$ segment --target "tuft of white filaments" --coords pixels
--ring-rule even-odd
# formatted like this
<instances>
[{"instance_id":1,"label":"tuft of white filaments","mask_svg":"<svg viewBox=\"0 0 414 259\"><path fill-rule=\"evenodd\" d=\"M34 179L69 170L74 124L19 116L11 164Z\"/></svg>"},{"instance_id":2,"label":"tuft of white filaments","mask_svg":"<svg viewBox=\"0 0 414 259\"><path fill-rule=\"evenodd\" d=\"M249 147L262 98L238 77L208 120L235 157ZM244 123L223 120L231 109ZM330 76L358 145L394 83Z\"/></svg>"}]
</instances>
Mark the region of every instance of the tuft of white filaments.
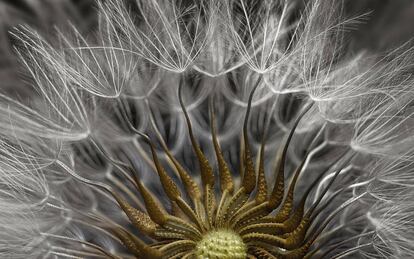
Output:
<instances>
[{"instance_id":1,"label":"tuft of white filaments","mask_svg":"<svg viewBox=\"0 0 414 259\"><path fill-rule=\"evenodd\" d=\"M265 151L264 164L269 181L275 179L273 157L295 120L306 107L312 106L299 123L288 150L286 166L292 170L309 153L297 188L299 196L320 173L328 170L311 193L311 200L316 201L333 178L334 183L327 193L336 198L325 198L327 209L321 216L330 220L323 235L330 238L316 242L319 252L314 255L326 258L410 258L414 253L414 134L413 84L414 50L405 46L381 57L347 51L344 34L359 18L347 19L342 17L340 1L310 0L303 9L293 0L204 0L196 1L136 0L132 5L115 0L99 1L99 29L93 34L83 35L74 28L44 37L29 27L18 27L10 33L17 41L16 52L25 68L22 77L32 88L33 96L29 101L0 94L0 258L95 258L109 257L134 258L111 231L113 227L131 228L132 224L106 189L115 190L142 212L145 208L142 198L135 189L131 175L120 169L126 163L134 168L143 184L159 198L162 204L169 204L156 173L149 147L135 132L147 134L154 142L155 151L166 168L174 162L164 153L165 147L182 164L196 181L200 182L199 167L192 152L185 119L178 95L178 88L182 86L182 97L197 140L210 162L217 168L210 132L209 106L213 106L221 149L234 175L240 175L238 166L241 159L243 119L249 103L249 95L256 86L247 127L253 156L259 165L259 154ZM175 179L180 179L176 171L168 168L168 174Z\"/></svg>"}]
</instances>

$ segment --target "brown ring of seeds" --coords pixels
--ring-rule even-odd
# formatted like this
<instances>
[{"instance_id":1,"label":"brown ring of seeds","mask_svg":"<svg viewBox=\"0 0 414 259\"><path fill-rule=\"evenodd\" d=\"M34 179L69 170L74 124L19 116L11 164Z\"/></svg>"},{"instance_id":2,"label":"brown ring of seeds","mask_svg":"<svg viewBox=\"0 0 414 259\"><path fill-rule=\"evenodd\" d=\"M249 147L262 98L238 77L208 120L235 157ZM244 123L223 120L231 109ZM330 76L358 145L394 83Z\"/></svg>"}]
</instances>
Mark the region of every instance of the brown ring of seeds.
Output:
<instances>
[{"instance_id":1,"label":"brown ring of seeds","mask_svg":"<svg viewBox=\"0 0 414 259\"><path fill-rule=\"evenodd\" d=\"M303 167L309 157L309 150L294 172L289 185L285 187L285 163L288 146L301 119L311 107L311 104L304 108L295 121L290 131L279 148L275 157L276 166L275 173L276 177L270 192L264 168L264 148L265 142L263 137L260 150L258 170L256 171L247 134L247 128L253 95L260 82L259 78L250 94L243 129L243 158L241 167L243 172L241 185L236 189L233 177L223 156L217 136L213 106L215 101L210 102L211 135L217 161L220 184L219 193L215 190L215 177L213 169L197 142L181 94L182 89L181 84L178 92L180 104L185 117L193 149L199 164L202 186L200 188L179 162L172 155L158 133L159 140L164 151L179 176L191 201L187 201L183 198L180 188L168 174L159 159L152 140L146 135L136 130L121 108L131 130L149 145L153 163L163 188L175 213L169 214L165 208L140 180L132 167L110 160L118 169L130 173L132 183L141 195L145 205L145 212L135 208L117 193L107 186L95 184L97 188L103 189L112 195L132 224L140 233L154 239L154 244L148 244L130 231L119 226L115 226L109 229L120 241L129 252L139 258L276 258L293 259L310 258L318 252L319 247L316 243L326 227L336 214L354 201L349 202L333 213L319 226L311 228L318 215L322 212L341 190L337 191L325 204L320 205L326 193L342 169L338 169L318 198L308 206L306 206L308 196L326 173L321 173L308 187L301 198L295 202L296 183L303 171ZM343 164L348 163L352 157L347 159ZM340 159L331 164L336 165ZM103 153L103 149L97 148Z\"/></svg>"}]
</instances>

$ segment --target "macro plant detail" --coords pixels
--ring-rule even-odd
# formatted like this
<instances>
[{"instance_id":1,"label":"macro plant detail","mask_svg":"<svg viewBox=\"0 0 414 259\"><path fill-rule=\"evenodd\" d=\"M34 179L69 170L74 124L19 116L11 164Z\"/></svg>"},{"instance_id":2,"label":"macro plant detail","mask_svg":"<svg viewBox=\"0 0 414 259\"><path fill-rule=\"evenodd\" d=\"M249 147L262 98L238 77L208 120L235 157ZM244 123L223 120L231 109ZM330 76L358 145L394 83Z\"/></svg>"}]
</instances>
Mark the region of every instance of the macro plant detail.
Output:
<instances>
[{"instance_id":1,"label":"macro plant detail","mask_svg":"<svg viewBox=\"0 0 414 259\"><path fill-rule=\"evenodd\" d=\"M99 27L96 33L84 35L74 27L56 31L46 37L28 27L20 27L10 32L16 42L16 51L25 69L20 75L32 93L31 97L0 94L0 254L4 258L250 258L408 258L414 254L414 228L411 219L414 214L413 139L413 49L402 47L382 57L371 56L367 53L354 53L346 47L345 32L361 20L342 18L342 2L311 0L301 7L296 1L204 0L139 0L132 2L109 0L98 3Z\"/></svg>"},{"instance_id":2,"label":"macro plant detail","mask_svg":"<svg viewBox=\"0 0 414 259\"><path fill-rule=\"evenodd\" d=\"M219 169L219 174L221 195L216 196L214 171L198 144L194 135L188 114L180 96L180 103L185 116L191 142L199 164L202 186L202 190L171 154L162 139L160 139L164 150L178 173L192 203L185 201L178 187L160 163L157 153L152 142L148 136L135 130L130 122L128 123L133 131L147 142L150 147L153 162L159 177L161 185L171 204L173 210L171 214L167 213L165 208L137 177L137 172L128 165L124 166L109 158L121 170L129 169L134 180L134 185L143 198L147 213L137 210L109 187L90 182L77 176L80 181L102 188L112 195L139 233L149 236L156 241L147 245L136 235L122 228L112 228L112 232L131 253L140 258L296 258L309 258L320 250L313 246L336 214L364 195L350 199L328 217L324 219L317 218L336 196L346 188L339 190L321 204L322 199L342 169L338 169L318 198L305 209L305 203L311 191L317 185L324 175L320 175L309 186L294 209L294 196L296 183L308 158L307 154L292 176L289 186L285 188L285 164L287 149L296 127L305 111L298 118L276 156L276 177L269 194L264 165L264 142L260 151L258 173L255 169L247 134L247 127L253 91L250 96L246 113L243 132L244 146L242 152L244 164L240 167L243 174L240 187L235 189L232 175L222 153L217 138L213 107L210 105L211 127L212 139ZM319 227L312 223L321 221ZM110 258L118 258L105 252ZM335 166L339 158L330 166ZM271 213L277 209L277 213Z\"/></svg>"}]
</instances>

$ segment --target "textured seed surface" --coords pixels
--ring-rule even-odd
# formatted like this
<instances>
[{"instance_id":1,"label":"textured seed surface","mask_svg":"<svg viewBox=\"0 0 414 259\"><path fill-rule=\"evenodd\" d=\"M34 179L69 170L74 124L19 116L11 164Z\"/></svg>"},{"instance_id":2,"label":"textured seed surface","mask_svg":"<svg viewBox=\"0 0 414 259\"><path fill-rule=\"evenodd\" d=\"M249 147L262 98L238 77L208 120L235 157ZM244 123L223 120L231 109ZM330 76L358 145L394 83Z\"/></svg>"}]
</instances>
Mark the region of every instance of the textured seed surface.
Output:
<instances>
[{"instance_id":1,"label":"textured seed surface","mask_svg":"<svg viewBox=\"0 0 414 259\"><path fill-rule=\"evenodd\" d=\"M214 259L218 258L223 259L242 259L246 258L247 254L247 250L246 246L240 236L234 232L230 230L223 229L211 232L205 235L201 241L197 245L196 252L197 250L197 258L208 259Z\"/></svg>"}]
</instances>

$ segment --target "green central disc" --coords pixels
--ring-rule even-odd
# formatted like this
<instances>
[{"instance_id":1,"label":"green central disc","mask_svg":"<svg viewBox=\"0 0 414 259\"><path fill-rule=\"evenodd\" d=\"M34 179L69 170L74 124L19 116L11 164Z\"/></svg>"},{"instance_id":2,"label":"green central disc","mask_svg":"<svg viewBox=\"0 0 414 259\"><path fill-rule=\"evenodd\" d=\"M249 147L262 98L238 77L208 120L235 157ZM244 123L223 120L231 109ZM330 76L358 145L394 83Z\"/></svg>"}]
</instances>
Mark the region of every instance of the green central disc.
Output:
<instances>
[{"instance_id":1,"label":"green central disc","mask_svg":"<svg viewBox=\"0 0 414 259\"><path fill-rule=\"evenodd\" d=\"M197 254L197 258L204 259L217 259L215 258L224 259L245 259L247 255L247 250L246 246L240 236L234 232L228 230L222 229L224 230L217 230L207 233L203 238L197 245L196 250Z\"/></svg>"}]
</instances>

